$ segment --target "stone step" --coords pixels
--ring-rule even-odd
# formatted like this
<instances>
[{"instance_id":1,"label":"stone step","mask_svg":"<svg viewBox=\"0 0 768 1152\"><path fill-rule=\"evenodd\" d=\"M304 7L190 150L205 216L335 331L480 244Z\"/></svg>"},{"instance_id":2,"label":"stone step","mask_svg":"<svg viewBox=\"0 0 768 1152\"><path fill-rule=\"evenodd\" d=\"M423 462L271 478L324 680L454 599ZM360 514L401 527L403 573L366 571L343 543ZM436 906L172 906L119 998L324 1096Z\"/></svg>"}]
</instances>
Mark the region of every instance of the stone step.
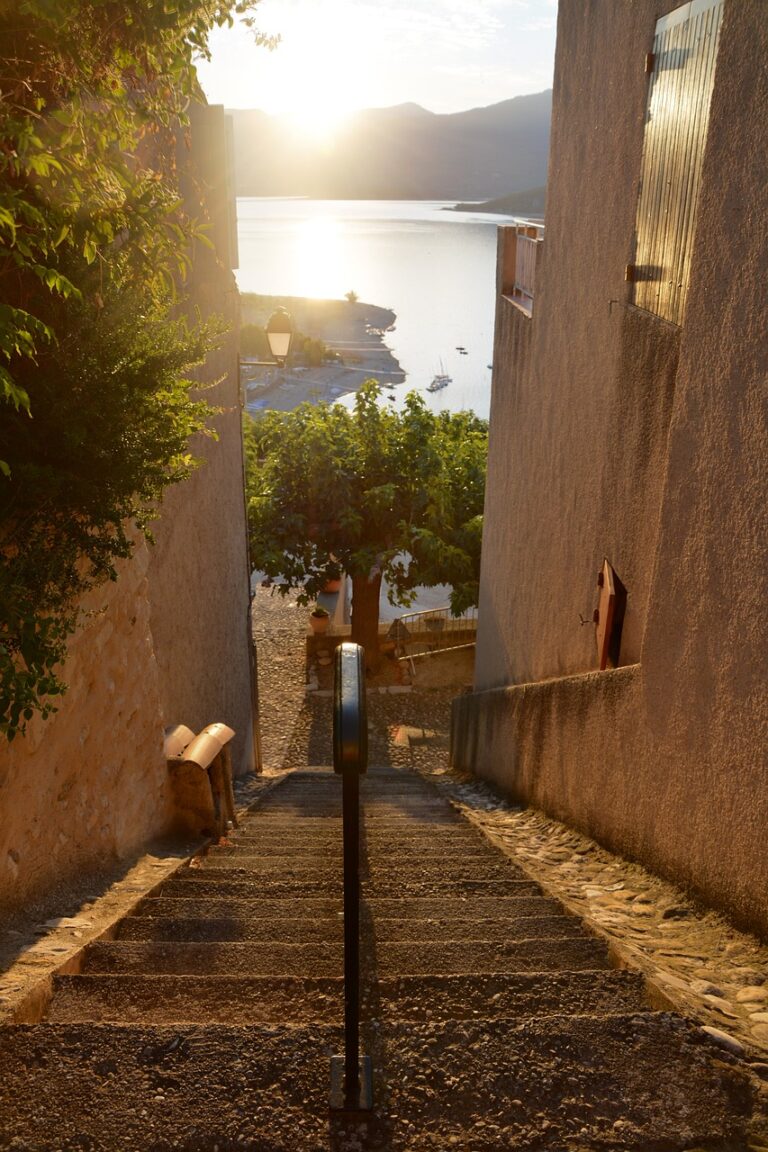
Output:
<instances>
[{"instance_id":1,"label":"stone step","mask_svg":"<svg viewBox=\"0 0 768 1152\"><path fill-rule=\"evenodd\" d=\"M251 899L225 895L194 898L186 895L168 896L164 887L162 896L147 898L137 910L141 916L170 917L212 917L217 919L258 916L276 922L295 919L297 915L318 919L340 917L343 911L341 894L337 899L265 900L256 895ZM452 921L527 916L555 916L562 913L562 906L556 901L539 896L518 898L436 899L392 899L384 898L365 900L361 914L378 918Z\"/></svg>"},{"instance_id":2,"label":"stone step","mask_svg":"<svg viewBox=\"0 0 768 1152\"><path fill-rule=\"evenodd\" d=\"M277 977L289 976L338 977L343 976L343 949L341 943L304 944L222 942L150 942L111 941L93 943L85 953L82 969L84 973L128 973L151 974L256 976Z\"/></svg>"},{"instance_id":3,"label":"stone step","mask_svg":"<svg viewBox=\"0 0 768 1152\"><path fill-rule=\"evenodd\" d=\"M674 1152L697 1148L725 1152L748 1148L754 1096L748 1078L694 1027L664 1014L634 1013L606 1018L542 1017L512 1026L505 1020L393 1023L366 1036L375 1068L376 1110L365 1126L365 1145L395 1151L428 1149L509 1149ZM342 1029L333 1026L277 1027L216 1025L163 1027L54 1023L35 1027L16 1025L0 1030L0 1146L47 1151L82 1148L95 1152L145 1152L149 1149L247 1149L251 1152L306 1152L361 1143L359 1120L350 1123L328 1116L329 1053L341 1051Z\"/></svg>"},{"instance_id":4,"label":"stone step","mask_svg":"<svg viewBox=\"0 0 768 1152\"><path fill-rule=\"evenodd\" d=\"M430 812L400 809L394 814L387 812L373 813L362 809L360 816L362 825L371 826L380 831L392 830L405 832L416 827L423 833L429 831L432 827L467 828L467 823L459 814L441 804ZM342 826L341 811L316 811L305 814L292 810L277 810L269 812L259 810L248 817L249 827L256 829L262 824L296 832L318 830Z\"/></svg>"},{"instance_id":5,"label":"stone step","mask_svg":"<svg viewBox=\"0 0 768 1152\"><path fill-rule=\"evenodd\" d=\"M128 1023L143 1021L159 1024L194 1022L210 1024L274 1024L341 1023L344 1010L343 978L270 977L187 975L113 974L91 974L54 977L53 998L46 1019L51 1022L70 1021Z\"/></svg>"},{"instance_id":6,"label":"stone step","mask_svg":"<svg viewBox=\"0 0 768 1152\"><path fill-rule=\"evenodd\" d=\"M511 859L490 846L475 842L462 846L461 850L446 850L434 844L431 851L404 850L396 843L383 842L379 845L361 843L360 857L361 867L367 863L384 866L394 859L407 859L410 866L418 866L421 860L467 863L475 861L503 863ZM310 866L314 862L338 865L343 856L341 844L322 847L307 846L304 852L296 851L290 846L276 844L273 849L257 838L246 842L237 840L229 844L212 846L200 859L217 857L248 858L256 857L270 862L270 868L293 864Z\"/></svg>"},{"instance_id":7,"label":"stone step","mask_svg":"<svg viewBox=\"0 0 768 1152\"><path fill-rule=\"evenodd\" d=\"M94 943L87 949L83 962L83 972L138 972L142 974L288 976L338 976L342 974L342 948L340 944L288 944L277 942L197 942L161 941L138 942L120 940ZM423 943L376 941L375 960L368 974L377 976L470 974L523 971L576 971L607 967L607 947L601 941L584 936L577 922L573 937L521 939L506 942L453 940Z\"/></svg>"},{"instance_id":8,"label":"stone step","mask_svg":"<svg viewBox=\"0 0 768 1152\"><path fill-rule=\"evenodd\" d=\"M274 922L270 919L253 913L245 917L161 917L134 915L125 919L121 924L116 938L122 941L224 941L274 942L288 944L340 944L343 940L343 920L341 915L330 918L310 918L301 915L301 907L295 907L294 917Z\"/></svg>"},{"instance_id":9,"label":"stone step","mask_svg":"<svg viewBox=\"0 0 768 1152\"><path fill-rule=\"evenodd\" d=\"M503 855L499 850L477 836L442 838L438 836L401 839L394 837L368 836L361 840L361 857L383 854L405 856L458 856L462 857L481 856L498 858ZM317 856L336 856L342 853L342 836L319 839L302 838L291 841L282 836L269 836L244 834L230 837L230 844L215 847L218 852L249 852L263 856L278 856L282 858Z\"/></svg>"},{"instance_id":10,"label":"stone step","mask_svg":"<svg viewBox=\"0 0 768 1152\"><path fill-rule=\"evenodd\" d=\"M305 782L300 784L284 783L271 791L269 795L262 800L258 807L263 808L275 803L291 802L297 799L313 798L323 801L331 801L340 800L342 796L342 781L339 775L333 774L328 778L324 778L315 782ZM436 791L423 783L398 779L385 780L380 778L372 779L360 778L359 792L361 799L388 797L416 797L420 799L442 799Z\"/></svg>"},{"instance_id":11,"label":"stone step","mask_svg":"<svg viewBox=\"0 0 768 1152\"><path fill-rule=\"evenodd\" d=\"M600 1016L644 1010L648 1007L644 978L639 974L623 970L584 970L572 972L544 971L525 973L506 973L436 976L403 976L380 980L370 989L366 1007L367 1013L377 1018L422 1021L474 1019L515 1019L554 1015L581 1015Z\"/></svg>"},{"instance_id":12,"label":"stone step","mask_svg":"<svg viewBox=\"0 0 768 1152\"><path fill-rule=\"evenodd\" d=\"M369 803L361 806L360 819L367 824L383 821L392 822L397 821L420 822L427 826L431 823L443 823L451 820L451 815L441 800L418 801L414 800L399 804ZM305 803L297 802L290 805L273 806L262 811L259 817L254 817L254 823L259 819L266 821L275 818L312 818L341 819L342 813L341 804L335 805L321 803L309 798Z\"/></svg>"},{"instance_id":13,"label":"stone step","mask_svg":"<svg viewBox=\"0 0 768 1152\"><path fill-rule=\"evenodd\" d=\"M277 834L302 835L314 833L341 834L342 822L341 814L303 816L299 815L267 814L256 810L247 816L248 829L256 834L261 828L268 828ZM395 832L401 835L428 835L434 827L442 831L469 829L468 822L456 812L447 808L422 821L415 815L385 818L375 818L366 823L365 813L361 813L361 827L380 833Z\"/></svg>"},{"instance_id":14,"label":"stone step","mask_svg":"<svg viewBox=\"0 0 768 1152\"><path fill-rule=\"evenodd\" d=\"M228 976L86 974L54 977L52 1002L46 1019L50 1022L177 1023L339 1023L343 1018L343 980ZM572 973L551 972L505 975L401 977L363 985L361 1005L362 1021L403 1019L432 1021L454 1019L495 1018L518 1019L549 1015L604 1015L643 1010L646 1006L643 977L624 971L587 971Z\"/></svg>"},{"instance_id":15,"label":"stone step","mask_svg":"<svg viewBox=\"0 0 768 1152\"><path fill-rule=\"evenodd\" d=\"M380 978L405 975L418 976L538 971L577 971L599 969L608 965L607 945L585 935L576 922L574 935L555 938L541 937L503 941L465 940L446 939L439 942L417 942L377 941L375 945L375 973Z\"/></svg>"},{"instance_id":16,"label":"stone step","mask_svg":"<svg viewBox=\"0 0 768 1152\"><path fill-rule=\"evenodd\" d=\"M341 916L331 919L293 918L274 922L253 913L244 917L172 917L130 916L122 922L116 939L127 941L237 941L328 944L343 941L343 921ZM364 917L362 932L374 941L424 943L434 943L442 940L461 941L478 940L503 943L519 939L572 937L585 932L579 920L571 916L542 916L533 916L461 920L431 919L384 919L376 917L372 923Z\"/></svg>"},{"instance_id":17,"label":"stone step","mask_svg":"<svg viewBox=\"0 0 768 1152\"><path fill-rule=\"evenodd\" d=\"M275 922L294 919L298 916L314 919L327 920L342 916L343 902L341 891L334 897L275 899L262 897L260 885L251 898L232 895L228 885L225 892L219 892L219 885L214 885L212 895L197 895L197 887L191 890L189 885L175 887L171 893L164 884L161 895L148 897L137 907L136 912L142 916L171 917L212 917L218 919L230 917L256 916Z\"/></svg>"},{"instance_id":18,"label":"stone step","mask_svg":"<svg viewBox=\"0 0 768 1152\"><path fill-rule=\"evenodd\" d=\"M679 1152L680 1148L746 1152L754 1099L746 1073L722 1060L722 1051L704 1039L699 1028L665 1014L641 1012L596 1019L590 1016L537 1018L511 1027L508 1020L397 1022L372 1034L373 1062L382 1068L380 1101L395 1124L391 1147L427 1148L427 1134L437 1130L440 1149L524 1149L539 1152L583 1151ZM412 1144L397 1139L410 1126L419 1134Z\"/></svg>"},{"instance_id":19,"label":"stone step","mask_svg":"<svg viewBox=\"0 0 768 1152\"><path fill-rule=\"evenodd\" d=\"M310 808L315 805L318 811L334 809L342 810L343 800L341 781L326 793L298 791L291 794L276 791L250 812L254 819L272 815L283 809L298 810L298 814L309 818L316 814ZM432 810L440 808L453 812L452 804L434 792L377 789L373 790L360 789L359 802L362 809L392 808L396 809L407 808Z\"/></svg>"},{"instance_id":20,"label":"stone step","mask_svg":"<svg viewBox=\"0 0 768 1152\"><path fill-rule=\"evenodd\" d=\"M435 879L440 881L525 879L525 874L505 856L466 858L456 857L417 859L413 863L384 856L361 862L361 877L368 875L374 879L387 876L394 885L407 884L411 877L420 881ZM228 854L214 849L208 855L199 858L199 871L209 871L237 869L262 876L277 876L289 878L336 876L341 873L341 859L317 859L303 858L292 860L276 857L266 857L243 854Z\"/></svg>"},{"instance_id":21,"label":"stone step","mask_svg":"<svg viewBox=\"0 0 768 1152\"><path fill-rule=\"evenodd\" d=\"M341 898L342 884L338 876L306 878L294 877L289 880L275 876L271 881L256 876L248 870L195 868L182 870L162 886L162 895L232 896L270 900ZM409 878L407 883L390 884L385 874L380 881L367 879L362 893L365 899L391 898L394 891L409 899L436 898L441 894L449 899L541 897L541 888L531 880L504 880L420 881Z\"/></svg>"}]
</instances>

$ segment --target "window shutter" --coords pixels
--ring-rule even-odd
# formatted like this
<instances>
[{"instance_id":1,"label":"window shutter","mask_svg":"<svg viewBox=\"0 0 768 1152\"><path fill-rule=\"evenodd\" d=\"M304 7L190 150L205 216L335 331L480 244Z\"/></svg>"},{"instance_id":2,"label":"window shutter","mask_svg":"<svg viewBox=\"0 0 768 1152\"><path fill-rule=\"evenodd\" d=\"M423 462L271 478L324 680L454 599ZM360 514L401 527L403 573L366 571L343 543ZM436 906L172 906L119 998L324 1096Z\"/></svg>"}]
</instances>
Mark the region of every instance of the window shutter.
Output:
<instances>
[{"instance_id":1,"label":"window shutter","mask_svg":"<svg viewBox=\"0 0 768 1152\"><path fill-rule=\"evenodd\" d=\"M633 303L676 324L682 323L687 295L699 189L714 78L723 0L692 0L657 22L652 56L645 58L650 78L636 228L635 260L631 275L633 282Z\"/></svg>"}]
</instances>

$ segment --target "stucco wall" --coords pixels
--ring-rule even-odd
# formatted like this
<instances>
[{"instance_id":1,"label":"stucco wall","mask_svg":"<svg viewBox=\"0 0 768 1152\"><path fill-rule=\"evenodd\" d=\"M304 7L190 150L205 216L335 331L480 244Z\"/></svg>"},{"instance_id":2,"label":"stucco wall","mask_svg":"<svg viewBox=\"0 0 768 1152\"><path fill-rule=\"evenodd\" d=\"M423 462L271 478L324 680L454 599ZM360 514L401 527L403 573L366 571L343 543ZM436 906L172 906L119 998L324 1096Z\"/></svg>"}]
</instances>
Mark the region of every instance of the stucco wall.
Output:
<instances>
[{"instance_id":1,"label":"stucco wall","mask_svg":"<svg viewBox=\"0 0 768 1152\"><path fill-rule=\"evenodd\" d=\"M173 809L163 748L163 729L170 723L184 723L196 731L211 721L222 721L237 731L233 757L237 772L253 766L248 573L237 352L237 303L234 279L227 260L232 251L226 226L212 232L226 250L222 260L203 246L196 251L190 277L190 308L205 316L215 312L229 319L232 331L197 375L201 384L221 380L202 394L222 411L214 418L219 440L200 439L192 448L205 462L189 481L167 490L154 528L155 545L140 540L132 560L120 565L118 582L97 589L88 597L83 627L72 637L63 676L70 688L57 713L44 722L33 720L28 735L0 748L0 912L43 897L55 885L136 853L147 842L173 828ZM223 109L198 112L205 130L203 155L182 145L179 162L188 166L187 207L201 220L207 211L223 213L226 196L223 168L211 140L223 139Z\"/></svg>"},{"instance_id":2,"label":"stucco wall","mask_svg":"<svg viewBox=\"0 0 768 1152\"><path fill-rule=\"evenodd\" d=\"M763 843L768 821L768 770L766 497L768 493L768 346L765 333L768 218L768 75L768 25L762 0L726 0L702 181L688 305L681 329L630 306L623 268L631 260L647 79L642 68L657 18L677 5L643 0L626 7L606 0L560 0L544 265L531 318L501 312L497 322L492 413L498 424L490 463L475 695L456 704L476 738L455 729L454 757L461 763L697 891L766 934L768 873ZM578 675L596 667L594 628L578 624L596 605L595 575L605 554L629 590L620 663L636 665L621 696L614 696L617 673Z\"/></svg>"},{"instance_id":3,"label":"stucco wall","mask_svg":"<svg viewBox=\"0 0 768 1152\"><path fill-rule=\"evenodd\" d=\"M214 221L209 234L215 249L200 244L194 248L187 307L191 314L222 316L230 329L226 339L196 376L207 385L202 397L219 410L212 423L219 439L198 438L191 448L204 463L185 484L166 490L151 555L148 576L161 702L167 724L182 723L196 731L217 720L235 729L233 765L236 776L254 768L251 671L250 594L238 356L238 294L230 263L237 260L231 232L232 174L228 173L227 124L222 106L201 106L193 111L190 139L180 150L180 162L187 165L183 189L188 210L201 219Z\"/></svg>"},{"instance_id":4,"label":"stucco wall","mask_svg":"<svg viewBox=\"0 0 768 1152\"><path fill-rule=\"evenodd\" d=\"M85 624L70 640L66 676L69 687L57 713L44 722L37 716L30 724L28 735L0 748L0 913L16 907L31 897L43 898L47 890L79 874L133 854L149 839L164 832L171 815L171 800L163 751L163 728L146 577L149 560L146 543L140 542L132 560L119 565L119 580L92 591L84 602Z\"/></svg>"},{"instance_id":5,"label":"stucco wall","mask_svg":"<svg viewBox=\"0 0 768 1152\"><path fill-rule=\"evenodd\" d=\"M597 666L594 629L580 626L580 615L589 619L596 604L596 575L606 555L629 590L621 662L639 660L661 498L679 330L627 306L626 264L631 260L647 86L642 61L652 39L655 18L651 4L620 6L593 2L560 8L544 255L537 277L533 316L528 318L510 304L498 314L492 420L504 425L504 468L490 467L484 549L480 628L495 631L478 650L476 688L571 674ZM511 536L502 576L494 554L495 540ZM521 492L509 517L509 491Z\"/></svg>"}]
</instances>

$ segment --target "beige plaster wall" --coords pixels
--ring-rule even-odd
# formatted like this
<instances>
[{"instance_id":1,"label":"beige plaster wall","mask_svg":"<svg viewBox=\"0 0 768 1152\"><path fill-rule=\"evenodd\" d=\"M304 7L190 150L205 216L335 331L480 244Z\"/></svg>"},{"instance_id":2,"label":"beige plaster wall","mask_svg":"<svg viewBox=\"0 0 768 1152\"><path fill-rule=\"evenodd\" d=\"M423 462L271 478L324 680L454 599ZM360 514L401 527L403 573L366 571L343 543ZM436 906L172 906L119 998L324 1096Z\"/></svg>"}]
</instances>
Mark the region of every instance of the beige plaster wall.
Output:
<instances>
[{"instance_id":1,"label":"beige plaster wall","mask_svg":"<svg viewBox=\"0 0 768 1152\"><path fill-rule=\"evenodd\" d=\"M95 590L87 599L84 624L71 641L64 676L70 687L57 713L44 722L36 718L25 737L0 746L0 913L44 897L52 888L138 852L149 841L173 828L173 809L163 748L163 729L170 723L183 723L197 731L210 721L222 721L236 730L233 764L240 773L253 765L252 699L250 666L249 593L237 352L237 297L228 258L233 250L228 228L220 227L212 233L224 249L221 259L204 246L194 253L190 308L227 317L232 330L197 376L202 384L220 380L203 394L222 411L214 418L219 440L202 439L192 447L205 462L189 481L168 490L153 528L156 544L149 546L141 538L133 558L120 566L118 582ZM222 109L198 113L204 127L202 146L180 149L180 161L189 166L186 202L202 218L205 206L222 214L227 194L215 141L224 146Z\"/></svg>"},{"instance_id":2,"label":"beige plaster wall","mask_svg":"<svg viewBox=\"0 0 768 1152\"><path fill-rule=\"evenodd\" d=\"M151 626L146 573L149 562L147 545L141 542L131 561L119 565L119 580L92 591L85 602L85 624L70 640L66 674L69 689L56 713L46 721L34 718L27 736L0 746L0 913L4 913L32 898L44 898L48 891L78 875L132 856L147 840L164 832L171 815L171 800L163 751L163 723Z\"/></svg>"},{"instance_id":3,"label":"beige plaster wall","mask_svg":"<svg viewBox=\"0 0 768 1152\"><path fill-rule=\"evenodd\" d=\"M188 146L181 149L181 160L186 163L185 201L199 218L213 217L210 234L215 250L199 244L195 249L190 277L189 311L222 316L230 330L225 340L197 375L208 386L201 395L220 411L212 422L219 439L198 438L191 447L204 463L186 483L166 490L151 552L148 577L161 703L167 724L182 723L196 731L217 720L235 729L232 764L236 775L254 768L249 574L238 356L238 294L230 262L235 259L229 216L232 186L228 165L226 118L220 105L195 109Z\"/></svg>"},{"instance_id":4,"label":"beige plaster wall","mask_svg":"<svg viewBox=\"0 0 768 1152\"><path fill-rule=\"evenodd\" d=\"M241 425L236 365L230 349L211 360L212 375L226 371L226 378L205 397L224 410L215 420L219 441L200 440L192 448L206 462L185 484L166 491L148 571L152 626L159 677L160 697L167 724L182 723L196 731L209 723L220 720L236 730L232 762L236 775L253 768L252 707L250 663L249 589L244 500Z\"/></svg>"},{"instance_id":5,"label":"beige plaster wall","mask_svg":"<svg viewBox=\"0 0 768 1152\"><path fill-rule=\"evenodd\" d=\"M766 830L768 826L768 672L766 514L768 487L768 345L765 339L768 189L768 25L762 0L726 0L704 168L688 305L682 329L629 306L623 273L632 251L646 84L642 66L657 18L677 5L641 0L628 7L605 0L561 0L544 261L531 320L506 303L497 317L491 466L481 589L476 695L456 704L469 729L454 729L454 758L509 790L692 888L763 933L768 933ZM595 607L594 577L606 554L629 589L621 662L638 668L581 676L596 665L593 628L578 625Z\"/></svg>"},{"instance_id":6,"label":"beige plaster wall","mask_svg":"<svg viewBox=\"0 0 768 1152\"><path fill-rule=\"evenodd\" d=\"M675 376L678 330L627 306L626 264L631 260L647 86L642 63L652 40L655 19L653 4L618 5L593 1L560 7L545 237L532 319L504 300L497 316L492 420L504 425L503 446L492 444L492 454L507 456L502 469L490 467L480 614L487 641L478 651L477 688L581 672L596 665L594 629L580 626L580 615L589 619L596 604L596 575L607 555L629 591L621 662L639 660L665 467L667 431ZM503 571L495 558L496 540L509 541ZM509 517L509 491L519 493Z\"/></svg>"}]
</instances>

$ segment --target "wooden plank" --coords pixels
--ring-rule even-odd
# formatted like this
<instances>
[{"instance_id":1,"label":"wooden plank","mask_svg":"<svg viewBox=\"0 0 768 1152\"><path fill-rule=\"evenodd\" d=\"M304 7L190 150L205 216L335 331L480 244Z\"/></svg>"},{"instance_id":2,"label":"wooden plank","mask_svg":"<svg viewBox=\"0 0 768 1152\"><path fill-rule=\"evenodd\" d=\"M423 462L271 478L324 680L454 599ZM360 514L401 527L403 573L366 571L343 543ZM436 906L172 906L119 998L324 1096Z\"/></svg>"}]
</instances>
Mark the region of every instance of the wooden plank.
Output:
<instances>
[{"instance_id":1,"label":"wooden plank","mask_svg":"<svg viewBox=\"0 0 768 1152\"><path fill-rule=\"evenodd\" d=\"M616 598L616 590L614 580L613 568L606 558L601 571L602 583L600 589L598 604L598 616L596 632L599 666L600 670L606 670L609 660L609 651L612 633Z\"/></svg>"}]
</instances>

